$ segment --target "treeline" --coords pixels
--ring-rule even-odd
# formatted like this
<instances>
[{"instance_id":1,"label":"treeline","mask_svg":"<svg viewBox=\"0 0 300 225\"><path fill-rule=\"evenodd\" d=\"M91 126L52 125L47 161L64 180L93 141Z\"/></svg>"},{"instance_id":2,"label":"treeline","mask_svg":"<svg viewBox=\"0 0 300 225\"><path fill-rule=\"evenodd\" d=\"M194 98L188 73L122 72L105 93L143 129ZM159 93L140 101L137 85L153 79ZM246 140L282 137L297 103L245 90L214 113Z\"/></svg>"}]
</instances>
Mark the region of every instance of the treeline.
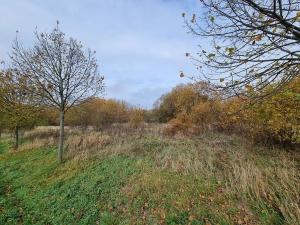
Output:
<instances>
[{"instance_id":1,"label":"treeline","mask_svg":"<svg viewBox=\"0 0 300 225\"><path fill-rule=\"evenodd\" d=\"M202 83L177 86L169 93L162 96L156 104L154 112L160 122L167 122L166 134L173 135L178 133L189 134L196 134L211 131L234 133L246 136L260 142L267 143L296 144L300 144L300 79L296 79L279 91L275 86L270 85L260 93L253 93L253 95L263 97L255 100L241 96L233 98L227 99L222 95L214 93L208 83ZM249 85L246 91L250 94L254 91ZM270 95L266 99L265 95Z\"/></svg>"},{"instance_id":2,"label":"treeline","mask_svg":"<svg viewBox=\"0 0 300 225\"><path fill-rule=\"evenodd\" d=\"M84 131L88 129L95 129L97 132L105 129L116 123L128 123L133 129L145 122L149 122L147 119L147 111L138 107L132 106L125 102L112 99L107 99L94 97L76 105L66 112L65 119L65 125L71 127L79 127ZM12 104L4 110L0 110L0 138L3 131L11 133L15 138L15 148L18 148L20 134L26 130L30 130L37 126L59 126L60 123L59 118L59 113L56 108L42 104L38 105L28 102L22 102L16 105L16 101Z\"/></svg>"},{"instance_id":3,"label":"treeline","mask_svg":"<svg viewBox=\"0 0 300 225\"><path fill-rule=\"evenodd\" d=\"M65 121L66 126L78 126L84 128L93 127L97 130L100 130L115 123L129 123L133 126L137 126L141 123L145 121L146 110L142 109L138 107L130 106L127 102L111 99L107 99L95 97L92 97L70 109L66 114ZM58 112L54 108L48 107L44 107L40 118L39 119L39 125L55 126L59 126Z\"/></svg>"},{"instance_id":4,"label":"treeline","mask_svg":"<svg viewBox=\"0 0 300 225\"><path fill-rule=\"evenodd\" d=\"M164 131L165 135L196 135L209 132L219 132L234 133L246 136L257 141L267 143L300 144L300 79L296 79L279 91L271 84L260 93L252 93L256 96L264 96L270 94L269 98L261 98L258 102L242 96L226 99L224 95L215 93L211 84L202 82L193 84L179 85L170 92L163 95L157 100L152 110L147 110L132 106L123 101L93 97L89 98L67 111L65 117L65 125L70 126L76 126L86 129L90 127L101 130L115 123L128 123L135 128L145 122L150 123L166 123L167 125ZM0 132L4 129L13 131L18 140L19 129L30 129L38 125L51 126L59 126L59 113L56 108L30 102L35 97L25 92L26 86L22 80L15 80L9 73L2 77L2 93L11 93L1 100L0 123ZM254 90L247 86L248 97Z\"/></svg>"}]
</instances>

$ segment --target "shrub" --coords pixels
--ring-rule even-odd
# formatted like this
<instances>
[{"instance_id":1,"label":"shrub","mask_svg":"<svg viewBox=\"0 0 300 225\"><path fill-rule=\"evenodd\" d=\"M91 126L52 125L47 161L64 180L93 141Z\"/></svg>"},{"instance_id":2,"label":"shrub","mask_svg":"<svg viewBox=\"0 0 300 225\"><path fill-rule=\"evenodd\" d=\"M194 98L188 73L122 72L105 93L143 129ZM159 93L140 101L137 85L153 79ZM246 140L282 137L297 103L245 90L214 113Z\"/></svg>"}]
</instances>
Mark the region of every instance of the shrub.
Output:
<instances>
[{"instance_id":1,"label":"shrub","mask_svg":"<svg viewBox=\"0 0 300 225\"><path fill-rule=\"evenodd\" d=\"M129 122L132 127L136 128L144 122L145 113L144 110L140 109L133 109L131 112L130 116L130 120Z\"/></svg>"},{"instance_id":2,"label":"shrub","mask_svg":"<svg viewBox=\"0 0 300 225\"><path fill-rule=\"evenodd\" d=\"M198 92L195 85L189 84L187 85L179 85L174 88L171 92L161 96L155 104L155 111L157 118L158 116L158 121L163 122L167 122L175 118L178 114L183 113L189 113L196 104L202 101L206 101L208 97L208 96L202 94Z\"/></svg>"},{"instance_id":3,"label":"shrub","mask_svg":"<svg viewBox=\"0 0 300 225\"><path fill-rule=\"evenodd\" d=\"M272 95L268 98L261 101L252 101L252 99L242 99L237 97L226 100L222 100L217 96L209 93L209 91L200 91L201 95L192 95L188 90L192 90L190 86L181 86L176 88L169 93L161 98L162 102L156 112L162 114L157 117L163 117L169 122L163 133L167 135L174 135L178 133L185 134L198 134L199 132L218 131L242 134L256 141L267 143L296 144L300 144L300 78L292 82L285 88L279 92L270 85L265 90L254 94L259 95Z\"/></svg>"},{"instance_id":4,"label":"shrub","mask_svg":"<svg viewBox=\"0 0 300 225\"><path fill-rule=\"evenodd\" d=\"M186 135L197 134L199 131L198 127L194 125L194 124L190 116L186 113L181 113L175 118L169 121L163 132L164 135L169 136L173 136L177 134L182 135Z\"/></svg>"}]
</instances>

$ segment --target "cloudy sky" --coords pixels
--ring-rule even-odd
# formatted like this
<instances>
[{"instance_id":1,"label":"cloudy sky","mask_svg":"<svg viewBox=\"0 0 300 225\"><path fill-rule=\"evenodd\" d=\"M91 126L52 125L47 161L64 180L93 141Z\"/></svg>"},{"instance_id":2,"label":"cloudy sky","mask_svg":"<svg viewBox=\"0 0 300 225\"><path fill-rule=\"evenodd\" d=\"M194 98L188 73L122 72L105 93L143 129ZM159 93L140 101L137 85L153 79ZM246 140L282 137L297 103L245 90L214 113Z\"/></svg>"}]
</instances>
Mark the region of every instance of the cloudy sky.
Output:
<instances>
[{"instance_id":1,"label":"cloudy sky","mask_svg":"<svg viewBox=\"0 0 300 225\"><path fill-rule=\"evenodd\" d=\"M189 81L179 78L179 70L189 74L196 74L195 68L185 56L185 52L196 52L200 40L188 34L181 16L182 12L194 13L199 11L198 0L67 0L0 0L0 59L8 60L8 54L17 29L21 40L27 45L31 45L33 41L33 33L36 27L41 31L51 31L59 19L60 26L67 36L71 36L83 42L86 47L96 50L101 72L105 77L106 89L105 97L125 100L132 104L148 108L152 107L154 101L177 84Z\"/></svg>"}]
</instances>

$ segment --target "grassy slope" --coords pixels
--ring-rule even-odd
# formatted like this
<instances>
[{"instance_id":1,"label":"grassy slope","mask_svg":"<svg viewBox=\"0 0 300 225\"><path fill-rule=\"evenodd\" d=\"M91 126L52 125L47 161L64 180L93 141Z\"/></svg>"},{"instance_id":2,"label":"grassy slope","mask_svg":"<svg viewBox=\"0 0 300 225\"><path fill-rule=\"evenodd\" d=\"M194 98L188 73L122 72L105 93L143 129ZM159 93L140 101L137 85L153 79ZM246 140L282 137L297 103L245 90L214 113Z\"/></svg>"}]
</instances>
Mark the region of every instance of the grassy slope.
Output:
<instances>
[{"instance_id":1,"label":"grassy slope","mask_svg":"<svg viewBox=\"0 0 300 225\"><path fill-rule=\"evenodd\" d=\"M8 151L9 145L5 143L0 144L0 224L284 224L284 218L282 214L268 205L267 202L248 199L240 198L232 191L226 191L227 187L225 180L219 179L217 173L203 175L199 172L181 171L180 162L175 165L176 169L171 166L159 165L166 160L163 154L158 159L152 151L166 151L170 157L170 152L174 146L154 138L144 138L131 141L131 154L113 154L102 158L92 157L88 160L69 160L62 165L57 165L54 148L44 148L12 153ZM238 144L230 139L229 147L239 148ZM182 152L190 149L191 143L187 142L186 148L180 147ZM266 157L261 157L262 162L270 160ZM173 158L182 157L171 152Z\"/></svg>"}]
</instances>

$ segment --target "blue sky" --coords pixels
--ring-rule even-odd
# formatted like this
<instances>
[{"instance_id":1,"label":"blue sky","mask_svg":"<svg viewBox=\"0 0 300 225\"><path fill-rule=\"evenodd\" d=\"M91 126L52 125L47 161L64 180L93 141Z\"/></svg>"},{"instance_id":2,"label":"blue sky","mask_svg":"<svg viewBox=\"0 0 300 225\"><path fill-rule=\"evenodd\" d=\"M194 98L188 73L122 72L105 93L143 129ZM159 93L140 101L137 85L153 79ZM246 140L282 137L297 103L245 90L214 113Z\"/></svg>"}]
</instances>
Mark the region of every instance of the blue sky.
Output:
<instances>
[{"instance_id":1,"label":"blue sky","mask_svg":"<svg viewBox=\"0 0 300 225\"><path fill-rule=\"evenodd\" d=\"M193 65L185 56L185 52L196 52L200 40L187 33L181 16L182 12L194 13L199 11L198 0L64 0L0 0L0 59L6 60L13 40L18 29L21 40L27 45L31 45L33 40L33 33L37 25L39 31L51 31L55 25L56 20L60 20L60 26L67 36L71 36L81 41L86 47L96 50L100 68L100 73L105 76L106 92L104 97L124 100L134 105L150 108L156 99L176 85L188 81L179 77L179 71L182 70L186 73L195 75L196 71Z\"/></svg>"}]
</instances>

